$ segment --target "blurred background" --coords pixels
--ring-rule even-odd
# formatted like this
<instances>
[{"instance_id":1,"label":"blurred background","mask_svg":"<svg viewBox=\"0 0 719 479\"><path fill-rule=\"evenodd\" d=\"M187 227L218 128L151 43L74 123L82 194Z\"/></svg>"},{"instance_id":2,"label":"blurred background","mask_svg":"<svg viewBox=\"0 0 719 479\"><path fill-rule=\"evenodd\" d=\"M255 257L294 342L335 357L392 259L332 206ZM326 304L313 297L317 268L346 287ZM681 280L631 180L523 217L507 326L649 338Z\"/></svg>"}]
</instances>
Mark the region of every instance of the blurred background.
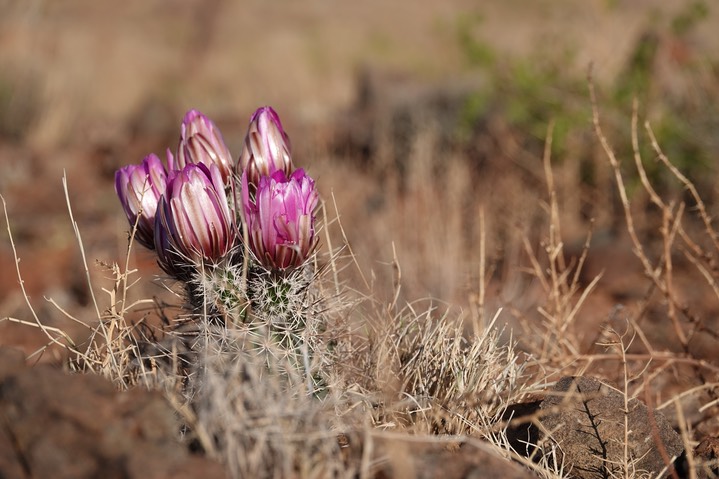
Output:
<instances>
[{"instance_id":1,"label":"blurred background","mask_svg":"<svg viewBox=\"0 0 719 479\"><path fill-rule=\"evenodd\" d=\"M129 0L109 3L84 0L0 0L0 187L26 287L39 315L49 324L84 330L45 300L51 298L76 317L88 321L94 316L79 249L69 217L61 180L66 175L70 200L102 308L112 301L100 288L111 286L111 263L125 263L128 226L112 187L115 169L176 146L183 112L195 107L215 120L234 155L238 157L249 117L258 106L272 105L281 116L293 143L294 161L316 178L327 207L327 235L321 236L324 247L339 247L345 235L359 263L344 272L348 286L391 300L400 264L402 301L425 298L470 309L476 299L480 270L480 242L485 237L487 305L521 311L533 309L542 293L524 269L528 264L527 247L540 248L547 229L547 191L542 155L549 123L554 125L551 151L567 254L579 253L591 223L595 234L584 281L605 270L589 314L604 318L617 303L644 294L637 285L642 271L620 229L623 221L609 167L592 132L587 73L591 63L606 130L620 157L631 161L630 124L632 98L638 97L640 120L650 120L666 153L693 179L714 212L718 126L719 10L709 2L686 0L490 0L300 1L278 0ZM30 319L19 285L8 230L0 231L0 316ZM150 279L160 272L151 254L137 247L130 258L144 278L132 292L137 298L161 296L164 290ZM0 323L0 343L23 344L29 351L44 340L8 321ZM661 192L680 199L683 192L655 166L647 143L647 168ZM647 198L637 197L639 232L650 236L661 220L641 208Z\"/></svg>"}]
</instances>

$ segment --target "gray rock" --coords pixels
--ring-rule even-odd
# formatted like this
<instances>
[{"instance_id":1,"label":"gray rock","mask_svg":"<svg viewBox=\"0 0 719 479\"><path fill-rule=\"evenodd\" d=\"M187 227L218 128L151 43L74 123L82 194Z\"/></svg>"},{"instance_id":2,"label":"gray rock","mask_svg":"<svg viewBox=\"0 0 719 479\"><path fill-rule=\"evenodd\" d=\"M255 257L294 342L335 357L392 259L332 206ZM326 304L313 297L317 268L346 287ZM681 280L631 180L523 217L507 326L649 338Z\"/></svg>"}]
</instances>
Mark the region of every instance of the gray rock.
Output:
<instances>
[{"instance_id":1,"label":"gray rock","mask_svg":"<svg viewBox=\"0 0 719 479\"><path fill-rule=\"evenodd\" d=\"M626 441L631 471L650 473L652 478L666 469L667 465L682 453L684 448L680 437L660 412L649 410L646 405L634 398L628 401L626 414L623 394L594 378L586 377L563 377L555 386L551 394L541 404L542 415L541 420L542 435L548 437L560 447L559 459L564 461L565 467L571 467L571 476L579 478L592 478L623 477Z\"/></svg>"}]
</instances>

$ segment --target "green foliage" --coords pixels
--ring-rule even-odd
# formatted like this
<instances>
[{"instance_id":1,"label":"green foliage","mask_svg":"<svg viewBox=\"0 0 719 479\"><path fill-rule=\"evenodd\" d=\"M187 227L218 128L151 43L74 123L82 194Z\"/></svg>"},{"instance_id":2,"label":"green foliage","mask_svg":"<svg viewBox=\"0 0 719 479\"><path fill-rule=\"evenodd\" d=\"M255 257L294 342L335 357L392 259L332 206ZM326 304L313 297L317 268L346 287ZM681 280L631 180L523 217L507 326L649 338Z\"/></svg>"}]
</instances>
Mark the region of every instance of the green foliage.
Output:
<instances>
[{"instance_id":1,"label":"green foliage","mask_svg":"<svg viewBox=\"0 0 719 479\"><path fill-rule=\"evenodd\" d=\"M612 126L611 132L618 152L631 152L631 134L628 122L634 98L640 102L640 130L643 119L649 119L661 147L674 164L696 181L700 190L710 187L706 182L713 167L713 159L719 155L719 144L713 140L718 127L719 91L700 76L706 73L706 66L693 61L690 50L689 60L672 58L674 44L691 49L691 43L681 43L708 15L708 5L702 1L695 1L685 7L673 18L663 23L655 18L650 19L651 26L638 38L621 71L611 83L600 85L602 112ZM545 47L524 58L502 58L480 39L483 20L480 15L464 15L457 23L458 44L469 70L485 72L489 80L482 90L468 96L460 114L459 141L471 142L471 135L491 115L499 116L510 125L524 147L540 156L549 122L554 121L553 160L561 162L570 148L574 148L571 155L582 162L582 181L593 182L592 151L584 140L591 131L591 111L586 77L580 69L566 67L576 64L574 53L559 46ZM653 167L655 153L647 143L642 150L650 180L670 187L657 176L661 169ZM668 85L677 80L692 87L692 91L667 91ZM660 61L664 62L664 68L657 68ZM669 68L665 68L669 56Z\"/></svg>"},{"instance_id":2,"label":"green foliage","mask_svg":"<svg viewBox=\"0 0 719 479\"><path fill-rule=\"evenodd\" d=\"M704 1L695 1L690 4L672 20L672 31L676 34L680 35L685 34L692 30L699 22L707 17L710 10Z\"/></svg>"},{"instance_id":3,"label":"green foliage","mask_svg":"<svg viewBox=\"0 0 719 479\"><path fill-rule=\"evenodd\" d=\"M518 129L526 131L532 138L543 143L547 129L547 124L550 119L555 122L554 134L557 153L561 153L573 128L586 126L588 108L577 100L585 95L585 88L581 81L566 76L558 65L542 66L530 60L518 62L509 68L509 74L501 75L501 96L506 102L505 111L509 123Z\"/></svg>"},{"instance_id":4,"label":"green foliage","mask_svg":"<svg viewBox=\"0 0 719 479\"><path fill-rule=\"evenodd\" d=\"M478 38L477 33L478 28L483 21L483 17L479 14L469 14L460 16L457 22L457 37L461 50L468 65L475 67L492 67L495 63L495 55L490 45Z\"/></svg>"},{"instance_id":5,"label":"green foliage","mask_svg":"<svg viewBox=\"0 0 719 479\"><path fill-rule=\"evenodd\" d=\"M617 105L631 105L632 100L635 96L643 103L649 100L648 96L654 79L654 65L658 50L660 39L656 32L649 31L641 35L634 48L627 62L624 70L619 76L616 81L611 95Z\"/></svg>"},{"instance_id":6,"label":"green foliage","mask_svg":"<svg viewBox=\"0 0 719 479\"><path fill-rule=\"evenodd\" d=\"M458 136L460 141L467 141L475 127L491 114L500 115L515 129L526 134L527 147L540 152L546 135L548 121L553 120L555 140L553 146L557 154L563 153L568 137L589 126L589 106L586 100L586 87L583 79L570 77L566 74L563 65L569 62L570 54L566 53L561 61L547 63L537 62L535 57L492 65L487 68L489 75L488 86L468 96L460 114L460 130Z\"/></svg>"}]
</instances>

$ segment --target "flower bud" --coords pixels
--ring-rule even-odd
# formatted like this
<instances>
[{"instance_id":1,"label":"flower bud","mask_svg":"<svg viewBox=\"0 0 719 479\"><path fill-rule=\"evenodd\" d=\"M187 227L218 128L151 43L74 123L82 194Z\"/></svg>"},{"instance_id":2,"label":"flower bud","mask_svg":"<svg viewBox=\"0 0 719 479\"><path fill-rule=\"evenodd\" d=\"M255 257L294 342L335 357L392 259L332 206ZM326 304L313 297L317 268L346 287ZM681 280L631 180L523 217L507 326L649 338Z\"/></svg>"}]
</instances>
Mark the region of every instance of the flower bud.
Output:
<instances>
[{"instance_id":1,"label":"flower bud","mask_svg":"<svg viewBox=\"0 0 719 479\"><path fill-rule=\"evenodd\" d=\"M217 165L221 174L224 187L229 185L232 174L233 159L224 141L220 131L210 119L197 110L193 109L186 113L181 126L181 135L176 155L177 169L181 169L190 164L204 164L209 167L212 163Z\"/></svg>"},{"instance_id":2,"label":"flower bud","mask_svg":"<svg viewBox=\"0 0 719 479\"><path fill-rule=\"evenodd\" d=\"M181 170L172 173L168 179L167 188L159 203L155 227L155 243L161 267L168 273L183 280L189 267L205 264L218 264L226 257L233 247L237 236L232 213L229 207L220 170L216 164L212 164L208 167L204 164L188 164Z\"/></svg>"},{"instance_id":3,"label":"flower bud","mask_svg":"<svg viewBox=\"0 0 719 479\"><path fill-rule=\"evenodd\" d=\"M167 172L160 159L153 153L144 158L140 165L128 165L118 170L115 175L115 189L130 224L134 228L137 223L137 228L134 238L141 244L150 249L154 249L154 231L155 219L159 198L165 192Z\"/></svg>"},{"instance_id":4,"label":"flower bud","mask_svg":"<svg viewBox=\"0 0 719 479\"><path fill-rule=\"evenodd\" d=\"M292 173L293 169L290 140L283 128L279 116L271 107L267 106L258 109L251 117L243 148L238 165L240 172L247 173L249 184L256 187L259 183L262 176L270 176L277 171L283 171L287 177Z\"/></svg>"},{"instance_id":5,"label":"flower bud","mask_svg":"<svg viewBox=\"0 0 719 479\"><path fill-rule=\"evenodd\" d=\"M298 169L288 178L282 170L275 171L271 176L262 176L259 181L254 199L250 198L248 170L242 174L242 197L250 249L260 263L268 269L281 270L301 266L310 255L316 245L314 211L318 203L318 194L315 188L314 180L305 174L304 170Z\"/></svg>"}]
</instances>

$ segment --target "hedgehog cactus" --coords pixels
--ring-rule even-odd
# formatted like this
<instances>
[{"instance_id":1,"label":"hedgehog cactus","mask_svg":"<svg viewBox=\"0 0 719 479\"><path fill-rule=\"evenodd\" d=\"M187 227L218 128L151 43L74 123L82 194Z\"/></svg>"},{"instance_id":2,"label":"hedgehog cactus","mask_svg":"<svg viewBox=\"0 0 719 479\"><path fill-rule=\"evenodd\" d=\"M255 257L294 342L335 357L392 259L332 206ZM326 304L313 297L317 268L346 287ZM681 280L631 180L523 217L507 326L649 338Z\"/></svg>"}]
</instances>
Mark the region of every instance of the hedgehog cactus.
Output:
<instances>
[{"instance_id":1,"label":"hedgehog cactus","mask_svg":"<svg viewBox=\"0 0 719 479\"><path fill-rule=\"evenodd\" d=\"M155 246L157 250L160 266L169 274L181 279L186 277L186 270L192 267L201 269L206 265L217 265L226 258L235 244L236 236L236 229L225 192L219 168L213 164L208 167L202 163L186 165L182 170L171 173L165 193L160 199L157 211L155 229Z\"/></svg>"},{"instance_id":2,"label":"hedgehog cactus","mask_svg":"<svg viewBox=\"0 0 719 479\"><path fill-rule=\"evenodd\" d=\"M237 166L240 173L246 174L248 183L254 188L258 186L262 177L270 177L277 171L283 171L288 177L294 169L291 156L290 139L284 130L278 114L270 107L262 107L255 111L251 118L244 144Z\"/></svg>"},{"instance_id":3,"label":"hedgehog cactus","mask_svg":"<svg viewBox=\"0 0 719 479\"><path fill-rule=\"evenodd\" d=\"M311 254L316 243L314 212L318 203L318 196L314 182L302 169L297 169L288 178L282 170L275 171L271 176L261 176L254 199L250 195L247 170L242 174L242 199L249 239L249 246L258 262L269 270L284 270L301 266Z\"/></svg>"},{"instance_id":4,"label":"hedgehog cactus","mask_svg":"<svg viewBox=\"0 0 719 479\"><path fill-rule=\"evenodd\" d=\"M203 164L209 167L213 164L217 166L221 174L223 183L226 187L230 185L233 172L233 163L232 156L224 141L221 133L212 120L197 110L193 109L187 112L181 125L181 135L177 150L177 166L180 170L189 164Z\"/></svg>"},{"instance_id":5,"label":"hedgehog cactus","mask_svg":"<svg viewBox=\"0 0 719 479\"><path fill-rule=\"evenodd\" d=\"M135 238L142 245L150 249L154 249L154 234L155 216L158 203L166 188L167 172L160 159L153 153L144 158L140 165L128 165L118 170L115 175L115 189L131 227L137 226Z\"/></svg>"},{"instance_id":6,"label":"hedgehog cactus","mask_svg":"<svg viewBox=\"0 0 719 479\"><path fill-rule=\"evenodd\" d=\"M293 371L317 383L310 369L316 357L319 313L312 286L314 277L310 261L317 243L315 215L319 200L314 180L301 169L295 169L291 158L289 139L276 112L271 107L262 107L251 116L241 156L235 165L219 130L211 120L197 110L189 110L182 120L180 139L175 157L167 150L167 169L156 155L148 155L141 164L124 167L116 173L116 190L131 225L138 223L136 237L140 243L156 251L159 264L164 271L184 285L191 311L201 330L246 332L244 346L282 359ZM248 239L244 247L240 244L241 232L245 232Z\"/></svg>"}]
</instances>

